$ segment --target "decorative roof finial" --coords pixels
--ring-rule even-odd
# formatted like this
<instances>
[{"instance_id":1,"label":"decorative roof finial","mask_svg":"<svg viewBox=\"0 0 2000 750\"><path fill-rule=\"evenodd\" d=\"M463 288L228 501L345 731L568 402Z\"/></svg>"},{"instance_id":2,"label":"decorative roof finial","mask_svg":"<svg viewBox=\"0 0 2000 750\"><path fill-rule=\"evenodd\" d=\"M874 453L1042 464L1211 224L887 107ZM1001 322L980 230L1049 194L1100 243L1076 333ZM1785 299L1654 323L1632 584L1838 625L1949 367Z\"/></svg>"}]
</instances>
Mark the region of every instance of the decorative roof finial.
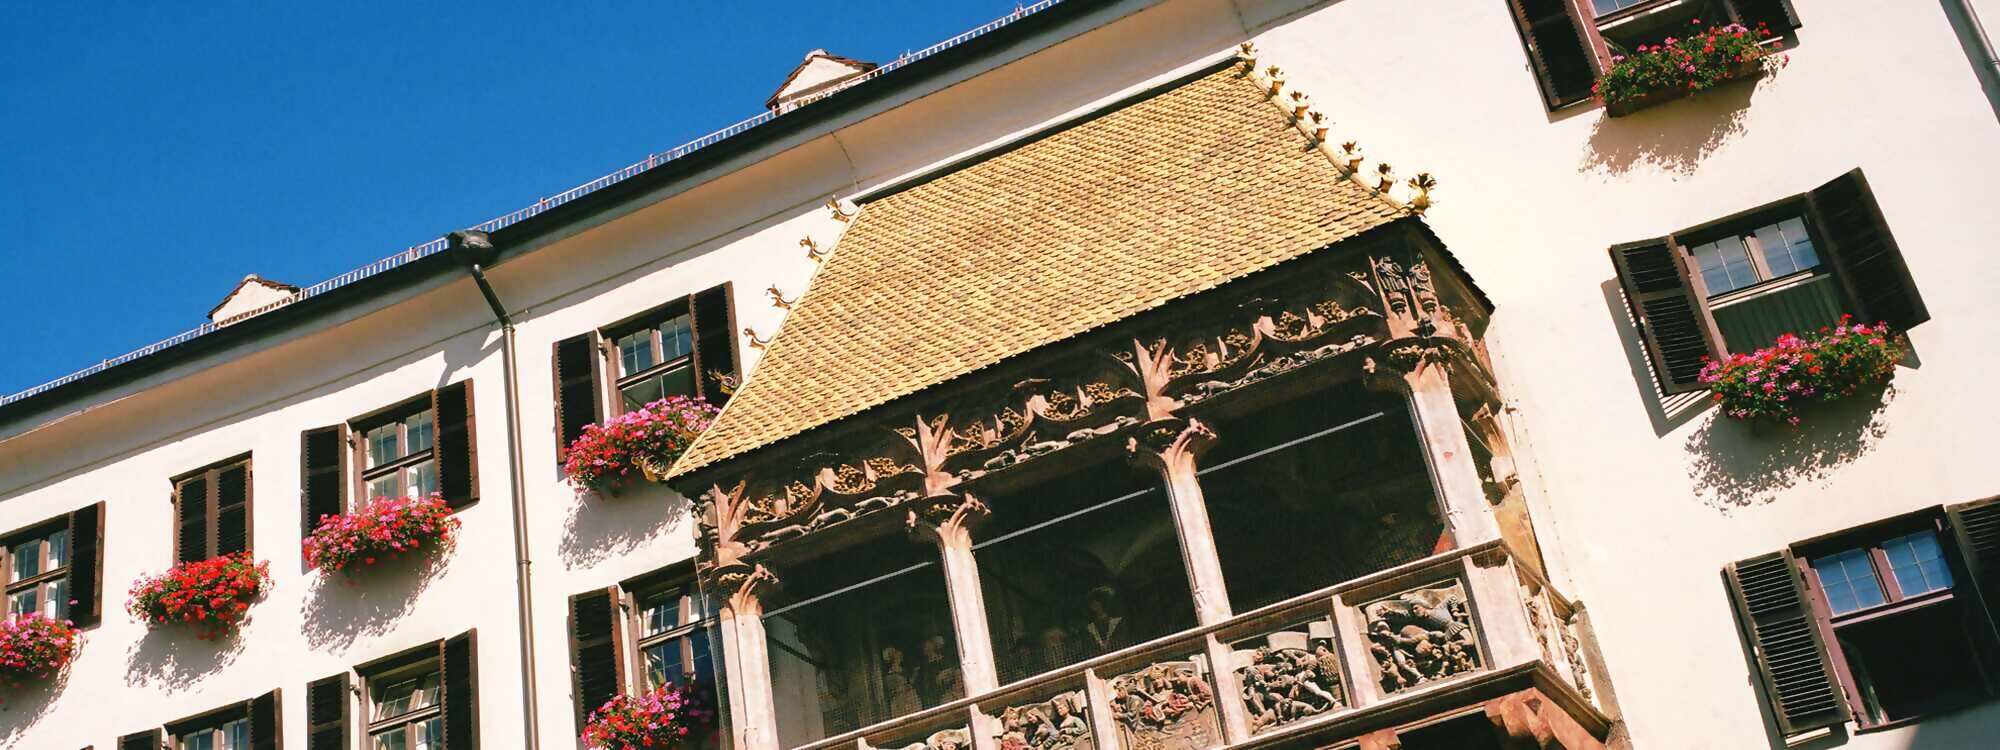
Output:
<instances>
[{"instance_id":1,"label":"decorative roof finial","mask_svg":"<svg viewBox=\"0 0 2000 750\"><path fill-rule=\"evenodd\" d=\"M799 242L800 246L806 248L807 254L810 259L817 264L824 261L829 256L831 251L824 251L820 250L815 240L810 236L805 236Z\"/></svg>"},{"instance_id":2,"label":"decorative roof finial","mask_svg":"<svg viewBox=\"0 0 2000 750\"><path fill-rule=\"evenodd\" d=\"M1257 51L1254 42L1250 41L1240 43L1236 56L1239 61L1245 64L1245 72L1252 72L1256 69Z\"/></svg>"},{"instance_id":3,"label":"decorative roof finial","mask_svg":"<svg viewBox=\"0 0 2000 750\"><path fill-rule=\"evenodd\" d=\"M1265 74L1269 80L1268 91L1268 95L1274 97L1278 96L1282 89L1285 81L1285 77L1284 73L1280 67L1276 65L1271 65L1266 68Z\"/></svg>"},{"instance_id":4,"label":"decorative roof finial","mask_svg":"<svg viewBox=\"0 0 2000 750\"><path fill-rule=\"evenodd\" d=\"M1378 164L1379 183L1376 189L1381 192L1386 193L1393 187L1394 181L1394 176L1393 167L1387 162Z\"/></svg>"},{"instance_id":5,"label":"decorative roof finial","mask_svg":"<svg viewBox=\"0 0 2000 750\"><path fill-rule=\"evenodd\" d=\"M837 198L828 199L825 207L829 209L836 220L843 222L847 222L858 212L858 208L849 200Z\"/></svg>"},{"instance_id":6,"label":"decorative roof finial","mask_svg":"<svg viewBox=\"0 0 2000 750\"><path fill-rule=\"evenodd\" d=\"M748 340L748 345L752 348L760 350L764 350L771 339L759 337L754 328L746 326L742 331Z\"/></svg>"},{"instance_id":7,"label":"decorative roof finial","mask_svg":"<svg viewBox=\"0 0 2000 750\"><path fill-rule=\"evenodd\" d=\"M1327 140L1329 122L1324 113L1316 109L1306 112L1306 119L1310 126L1314 146L1323 143Z\"/></svg>"},{"instance_id":8,"label":"decorative roof finial","mask_svg":"<svg viewBox=\"0 0 2000 750\"><path fill-rule=\"evenodd\" d=\"M1340 149L1341 156L1346 161L1348 173L1352 173L1356 171L1365 157L1357 141L1350 140L1341 144Z\"/></svg>"},{"instance_id":9,"label":"decorative roof finial","mask_svg":"<svg viewBox=\"0 0 2000 750\"><path fill-rule=\"evenodd\" d=\"M1301 90L1293 89L1289 95L1291 109L1294 120L1303 119L1310 106L1309 97Z\"/></svg>"},{"instance_id":10,"label":"decorative roof finial","mask_svg":"<svg viewBox=\"0 0 2000 750\"><path fill-rule=\"evenodd\" d=\"M1437 185L1435 178L1428 172L1420 172L1409 180L1408 184L1412 192L1408 207L1414 212L1420 214L1424 213L1432 204L1430 193Z\"/></svg>"},{"instance_id":11,"label":"decorative roof finial","mask_svg":"<svg viewBox=\"0 0 2000 750\"><path fill-rule=\"evenodd\" d=\"M772 300L774 307L785 310L791 310L793 303L797 300L787 300L778 286L773 284L765 291Z\"/></svg>"}]
</instances>

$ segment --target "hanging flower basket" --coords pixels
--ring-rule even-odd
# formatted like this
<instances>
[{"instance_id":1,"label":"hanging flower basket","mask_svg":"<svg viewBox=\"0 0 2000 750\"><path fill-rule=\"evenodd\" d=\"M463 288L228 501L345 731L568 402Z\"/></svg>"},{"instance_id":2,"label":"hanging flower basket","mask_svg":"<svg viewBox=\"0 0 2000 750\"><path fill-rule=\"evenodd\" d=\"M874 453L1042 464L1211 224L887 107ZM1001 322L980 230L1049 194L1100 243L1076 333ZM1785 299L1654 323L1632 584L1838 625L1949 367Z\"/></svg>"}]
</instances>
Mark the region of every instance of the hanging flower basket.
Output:
<instances>
[{"instance_id":1,"label":"hanging flower basket","mask_svg":"<svg viewBox=\"0 0 2000 750\"><path fill-rule=\"evenodd\" d=\"M60 673L74 658L79 645L79 630L70 622L32 613L12 616L0 621L0 685L11 688L48 680Z\"/></svg>"},{"instance_id":2,"label":"hanging flower basket","mask_svg":"<svg viewBox=\"0 0 2000 750\"><path fill-rule=\"evenodd\" d=\"M699 434L709 426L719 410L700 398L672 396L619 416L602 425L587 425L582 433L563 453L564 471L578 492L612 492L636 476L652 483L663 480L668 470Z\"/></svg>"},{"instance_id":3,"label":"hanging flower basket","mask_svg":"<svg viewBox=\"0 0 2000 750\"><path fill-rule=\"evenodd\" d=\"M135 617L151 626L184 622L195 628L202 639L212 639L231 633L243 621L250 606L270 585L269 563L255 560L246 551L202 561L179 564L161 575L142 578L131 587L127 609Z\"/></svg>"},{"instance_id":4,"label":"hanging flower basket","mask_svg":"<svg viewBox=\"0 0 2000 750\"><path fill-rule=\"evenodd\" d=\"M376 497L351 513L323 516L319 524L303 542L305 560L309 567L326 572L340 572L351 575L357 571L387 561L454 546L460 523L440 494L434 493L426 498Z\"/></svg>"},{"instance_id":5,"label":"hanging flower basket","mask_svg":"<svg viewBox=\"0 0 2000 750\"><path fill-rule=\"evenodd\" d=\"M1733 81L1750 79L1784 66L1787 58L1777 53L1783 42L1769 41L1771 32L1761 23L1754 31L1739 24L1702 28L1696 18L1694 35L1685 38L1667 37L1661 45L1641 45L1630 54L1617 54L1592 89L1611 117L1620 117L1646 108L1699 93Z\"/></svg>"},{"instance_id":6,"label":"hanging flower basket","mask_svg":"<svg viewBox=\"0 0 2000 750\"><path fill-rule=\"evenodd\" d=\"M663 687L638 696L619 695L593 711L585 723L581 737L586 747L596 750L676 750L698 746L715 730L712 689L691 680L685 685Z\"/></svg>"},{"instance_id":7,"label":"hanging flower basket","mask_svg":"<svg viewBox=\"0 0 2000 750\"><path fill-rule=\"evenodd\" d=\"M1905 350L1886 324L1852 324L1850 316L1843 316L1839 325L1800 337L1789 333L1780 336L1772 347L1707 363L1699 376L1702 383L1710 388L1724 415L1742 421L1783 421L1794 426L1800 423L1800 410L1813 403L1834 401L1889 383Z\"/></svg>"}]
</instances>

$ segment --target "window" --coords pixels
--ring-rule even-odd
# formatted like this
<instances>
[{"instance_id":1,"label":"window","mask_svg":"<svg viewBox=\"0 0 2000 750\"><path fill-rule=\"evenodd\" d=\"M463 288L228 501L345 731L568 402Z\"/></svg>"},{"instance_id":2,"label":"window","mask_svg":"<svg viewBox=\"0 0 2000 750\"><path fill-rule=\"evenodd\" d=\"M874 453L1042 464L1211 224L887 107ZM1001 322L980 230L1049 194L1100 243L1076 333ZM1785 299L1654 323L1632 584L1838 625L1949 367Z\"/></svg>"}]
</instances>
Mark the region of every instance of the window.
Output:
<instances>
[{"instance_id":1,"label":"window","mask_svg":"<svg viewBox=\"0 0 2000 750\"><path fill-rule=\"evenodd\" d=\"M364 425L357 428L363 434L362 475L365 497L425 497L439 489L434 447L435 416L427 401L410 403L374 420L372 426Z\"/></svg>"},{"instance_id":2,"label":"window","mask_svg":"<svg viewBox=\"0 0 2000 750\"><path fill-rule=\"evenodd\" d=\"M1663 395L1698 390L1704 359L1769 347L1781 334L1814 331L1850 313L1860 320L1886 322L1899 332L1928 320L1928 313L1864 176L1858 168L1809 192L1663 237L1613 246L1610 254Z\"/></svg>"},{"instance_id":3,"label":"window","mask_svg":"<svg viewBox=\"0 0 2000 750\"><path fill-rule=\"evenodd\" d=\"M581 435L584 426L672 395L700 397L717 406L724 404L734 388L738 371L730 285L726 283L668 303L600 330L556 342L553 358L557 432L564 447Z\"/></svg>"},{"instance_id":4,"label":"window","mask_svg":"<svg viewBox=\"0 0 2000 750\"><path fill-rule=\"evenodd\" d=\"M421 497L437 493L455 510L476 502L478 485L473 382L467 379L342 424L306 430L301 437L301 534L310 534L325 516L342 514L374 497Z\"/></svg>"},{"instance_id":5,"label":"window","mask_svg":"<svg viewBox=\"0 0 2000 750\"><path fill-rule=\"evenodd\" d=\"M1782 734L1792 735L1853 720L1863 729L1897 725L1985 701L1995 695L1993 661L2000 651L1991 612L2000 566L2000 549L1991 534L2000 524L2000 498L1921 512L1847 531L1730 565L1725 574Z\"/></svg>"},{"instance_id":6,"label":"window","mask_svg":"<svg viewBox=\"0 0 2000 750\"><path fill-rule=\"evenodd\" d=\"M250 456L244 455L174 478L174 546L177 563L195 562L251 550L251 509L252 497Z\"/></svg>"},{"instance_id":7,"label":"window","mask_svg":"<svg viewBox=\"0 0 2000 750\"><path fill-rule=\"evenodd\" d=\"M1590 98L1598 75L1610 64L1612 56L1645 44L1658 44L1667 36L1683 34L1698 18L1706 24L1740 22L1755 29L1760 23L1778 36L1802 26L1790 0L1508 0L1533 70L1541 86L1546 104L1552 111Z\"/></svg>"},{"instance_id":8,"label":"window","mask_svg":"<svg viewBox=\"0 0 2000 750\"><path fill-rule=\"evenodd\" d=\"M721 686L714 657L718 647L717 615L697 587L687 566L674 566L609 587L570 597L571 652L578 727L591 712L620 693L645 692L668 686L697 685L720 714L723 708L717 692ZM724 719L717 721L714 734L696 740L703 747L720 747Z\"/></svg>"},{"instance_id":9,"label":"window","mask_svg":"<svg viewBox=\"0 0 2000 750\"><path fill-rule=\"evenodd\" d=\"M441 750L443 746L441 705L439 701L439 673L434 664L371 680L368 724L369 746L375 750Z\"/></svg>"},{"instance_id":10,"label":"window","mask_svg":"<svg viewBox=\"0 0 2000 750\"><path fill-rule=\"evenodd\" d=\"M358 715L368 750L475 750L478 746L477 733L476 633L470 631L444 641L428 644L357 669L362 677ZM343 746L347 733L346 674L315 681L308 688L308 732L315 745Z\"/></svg>"},{"instance_id":11,"label":"window","mask_svg":"<svg viewBox=\"0 0 2000 750\"><path fill-rule=\"evenodd\" d=\"M174 738L174 750L249 750L249 720L245 717L230 720L210 726L187 730L177 733Z\"/></svg>"},{"instance_id":12,"label":"window","mask_svg":"<svg viewBox=\"0 0 2000 750\"><path fill-rule=\"evenodd\" d=\"M281 705L280 691L274 690L266 694L193 717L171 722L162 727L122 736L117 747L124 749L156 750L164 746L172 750L271 750L277 747L280 724L279 714Z\"/></svg>"},{"instance_id":13,"label":"window","mask_svg":"<svg viewBox=\"0 0 2000 750\"><path fill-rule=\"evenodd\" d=\"M95 624L100 615L102 503L97 504L0 536L0 560L4 560L5 599L0 602L0 615L8 616L35 613L57 619L67 619L80 626Z\"/></svg>"},{"instance_id":14,"label":"window","mask_svg":"<svg viewBox=\"0 0 2000 750\"><path fill-rule=\"evenodd\" d=\"M669 685L682 685L691 680L704 684L714 684L714 670L708 633L702 626L711 624L705 597L690 586L682 585L657 589L637 595L637 650L639 654L639 689L647 691Z\"/></svg>"}]
</instances>

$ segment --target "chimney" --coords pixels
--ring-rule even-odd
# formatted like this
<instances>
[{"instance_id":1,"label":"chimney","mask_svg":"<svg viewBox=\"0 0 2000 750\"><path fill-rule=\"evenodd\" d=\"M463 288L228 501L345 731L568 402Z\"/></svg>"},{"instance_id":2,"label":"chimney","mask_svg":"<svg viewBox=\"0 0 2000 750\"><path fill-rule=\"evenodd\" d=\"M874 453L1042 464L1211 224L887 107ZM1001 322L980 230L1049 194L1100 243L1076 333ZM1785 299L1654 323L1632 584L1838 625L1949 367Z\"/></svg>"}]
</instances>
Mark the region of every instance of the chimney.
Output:
<instances>
[{"instance_id":1,"label":"chimney","mask_svg":"<svg viewBox=\"0 0 2000 750\"><path fill-rule=\"evenodd\" d=\"M211 323L219 326L229 324L269 305L289 300L297 295L299 287L264 279L255 274L249 274L211 310L208 316Z\"/></svg>"},{"instance_id":2,"label":"chimney","mask_svg":"<svg viewBox=\"0 0 2000 750\"><path fill-rule=\"evenodd\" d=\"M778 89L767 101L767 107L779 113L784 113L826 97L864 80L864 74L877 69L876 64L831 54L822 49L816 49L806 54L805 58L787 77Z\"/></svg>"}]
</instances>

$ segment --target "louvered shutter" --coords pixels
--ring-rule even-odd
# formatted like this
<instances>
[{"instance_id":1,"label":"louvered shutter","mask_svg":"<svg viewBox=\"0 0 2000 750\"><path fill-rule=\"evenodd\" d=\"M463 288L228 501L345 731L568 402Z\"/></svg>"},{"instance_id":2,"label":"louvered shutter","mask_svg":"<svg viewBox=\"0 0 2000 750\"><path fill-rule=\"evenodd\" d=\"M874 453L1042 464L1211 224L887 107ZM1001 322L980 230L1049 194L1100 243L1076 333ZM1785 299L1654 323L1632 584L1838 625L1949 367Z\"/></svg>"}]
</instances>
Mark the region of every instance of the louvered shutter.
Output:
<instances>
[{"instance_id":1,"label":"louvered shutter","mask_svg":"<svg viewBox=\"0 0 2000 750\"><path fill-rule=\"evenodd\" d=\"M216 516L216 536L215 551L218 556L251 550L251 498L250 465L245 463L225 468L216 473L214 512Z\"/></svg>"},{"instance_id":2,"label":"louvered shutter","mask_svg":"<svg viewBox=\"0 0 2000 750\"><path fill-rule=\"evenodd\" d=\"M176 562L183 563L198 561L207 559L209 544L208 533L209 489L206 473L183 480L176 488L174 503L175 521Z\"/></svg>"},{"instance_id":3,"label":"louvered shutter","mask_svg":"<svg viewBox=\"0 0 2000 750\"><path fill-rule=\"evenodd\" d=\"M476 750L479 746L477 729L478 725L477 704L476 630L471 630L448 640L441 646L440 661L440 682L443 694L441 701L444 732L443 750Z\"/></svg>"},{"instance_id":4,"label":"louvered shutter","mask_svg":"<svg viewBox=\"0 0 2000 750\"><path fill-rule=\"evenodd\" d=\"M1724 571L1741 625L1752 645L1758 677L1765 690L1781 732L1788 736L1847 722L1850 712L1838 685L1795 558L1786 550L1733 563Z\"/></svg>"},{"instance_id":5,"label":"louvered shutter","mask_svg":"<svg viewBox=\"0 0 2000 750\"><path fill-rule=\"evenodd\" d=\"M282 703L280 690L276 689L250 700L247 706L249 740L250 750L280 750L282 743L282 728L280 716Z\"/></svg>"},{"instance_id":6,"label":"louvered shutter","mask_svg":"<svg viewBox=\"0 0 2000 750\"><path fill-rule=\"evenodd\" d=\"M435 448L440 491L450 507L461 508L478 500L478 490L472 381L468 379L433 391L433 406L436 429Z\"/></svg>"},{"instance_id":7,"label":"louvered shutter","mask_svg":"<svg viewBox=\"0 0 2000 750\"><path fill-rule=\"evenodd\" d=\"M1761 23L1774 34L1782 34L1803 26L1791 0L1730 0L1740 22L1754 30Z\"/></svg>"},{"instance_id":8,"label":"louvered shutter","mask_svg":"<svg viewBox=\"0 0 2000 750\"><path fill-rule=\"evenodd\" d=\"M600 358L596 356L596 333L567 338L556 343L552 357L552 365L555 387L555 412L559 451L575 442L582 435L584 427L599 420L598 394Z\"/></svg>"},{"instance_id":9,"label":"louvered shutter","mask_svg":"<svg viewBox=\"0 0 2000 750\"><path fill-rule=\"evenodd\" d=\"M302 537L311 533L318 525L323 516L341 514L345 507L344 464L347 452L346 425L337 425L305 431L302 435L301 481Z\"/></svg>"},{"instance_id":10,"label":"louvered shutter","mask_svg":"<svg viewBox=\"0 0 2000 750\"><path fill-rule=\"evenodd\" d=\"M100 623L102 612L101 602L103 559L103 539L105 504L100 502L72 512L69 517L70 565L68 576L68 589L73 602L69 608L69 619L80 628Z\"/></svg>"},{"instance_id":11,"label":"louvered shutter","mask_svg":"<svg viewBox=\"0 0 2000 750\"><path fill-rule=\"evenodd\" d=\"M161 729L156 728L122 736L118 743L119 750L160 750L163 746L163 733Z\"/></svg>"},{"instance_id":12,"label":"louvered shutter","mask_svg":"<svg viewBox=\"0 0 2000 750\"><path fill-rule=\"evenodd\" d=\"M1898 331L1905 331L1930 317L1902 255L1860 169L1856 169L1810 192L1807 200L1820 233L1815 238L1823 255L1831 259L1838 278L1857 307L1855 313L1866 322L1885 321Z\"/></svg>"},{"instance_id":13,"label":"louvered shutter","mask_svg":"<svg viewBox=\"0 0 2000 750\"><path fill-rule=\"evenodd\" d=\"M689 305L692 316L691 325L695 340L695 365L697 369L697 393L718 408L728 401L734 383L739 382L731 286L726 283L694 294Z\"/></svg>"},{"instance_id":14,"label":"louvered shutter","mask_svg":"<svg viewBox=\"0 0 2000 750\"><path fill-rule=\"evenodd\" d=\"M346 750L348 742L349 673L343 672L337 675L315 681L309 684L307 690L307 750Z\"/></svg>"},{"instance_id":15,"label":"louvered shutter","mask_svg":"<svg viewBox=\"0 0 2000 750\"><path fill-rule=\"evenodd\" d=\"M617 695L624 683L623 646L620 630L619 602L622 595L616 586L571 597L569 618L572 653L573 684L579 728L590 713Z\"/></svg>"},{"instance_id":16,"label":"louvered shutter","mask_svg":"<svg viewBox=\"0 0 2000 750\"><path fill-rule=\"evenodd\" d=\"M1673 394L1699 389L1704 357L1718 357L1722 347L1697 276L1692 273L1679 248L1667 237L1612 246L1610 254L1648 352L1662 393Z\"/></svg>"},{"instance_id":17,"label":"louvered shutter","mask_svg":"<svg viewBox=\"0 0 2000 750\"><path fill-rule=\"evenodd\" d=\"M1554 109L1592 96L1596 75L1589 46L1568 0L1508 0L1549 109Z\"/></svg>"},{"instance_id":18,"label":"louvered shutter","mask_svg":"<svg viewBox=\"0 0 2000 750\"><path fill-rule=\"evenodd\" d=\"M1996 630L1995 622L2000 619L2000 496L1946 507L1946 514L1959 564L1954 570L1964 581L1957 586L1962 590L1971 590L1978 604L1984 631L1981 636L1988 658L2000 656L2000 630Z\"/></svg>"}]
</instances>

